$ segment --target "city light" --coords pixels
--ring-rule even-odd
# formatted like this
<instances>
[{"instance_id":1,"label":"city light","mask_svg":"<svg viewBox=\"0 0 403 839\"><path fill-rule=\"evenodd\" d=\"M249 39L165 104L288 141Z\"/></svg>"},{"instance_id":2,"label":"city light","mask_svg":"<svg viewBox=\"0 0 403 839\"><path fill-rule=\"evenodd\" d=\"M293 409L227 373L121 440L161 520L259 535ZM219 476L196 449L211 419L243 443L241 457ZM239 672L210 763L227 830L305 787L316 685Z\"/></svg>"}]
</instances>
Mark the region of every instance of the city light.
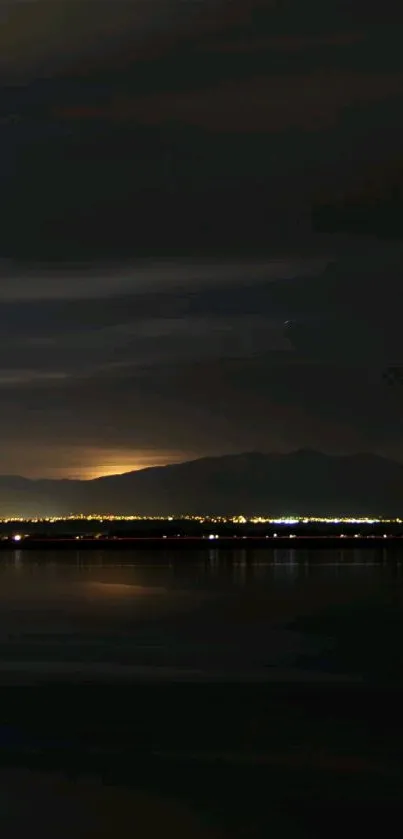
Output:
<instances>
[{"instance_id":1,"label":"city light","mask_svg":"<svg viewBox=\"0 0 403 839\"><path fill-rule=\"evenodd\" d=\"M237 515L229 516L207 515L199 515L184 513L166 516L142 516L134 514L126 515L115 513L70 513L64 516L0 516L0 520L2 524L27 521L34 522L81 521L80 520L101 522L108 521L176 521L221 522L230 522L234 524L308 524L312 522L327 524L379 524L384 521L396 524L403 524L403 519L399 517L391 518L385 518L381 516L377 518L370 518L366 516L270 516L249 516Z\"/></svg>"},{"instance_id":2,"label":"city light","mask_svg":"<svg viewBox=\"0 0 403 839\"><path fill-rule=\"evenodd\" d=\"M403 519L399 517L392 518L378 517L342 516L297 516L286 515L281 517L233 515L229 516L184 514L168 515L138 515L134 514L128 515L107 513L72 513L67 515L37 516L32 517L14 516L0 517L0 524L28 523L45 523L50 524L59 522L84 521L92 521L102 523L111 522L166 521L170 522L177 521L191 521L201 523L223 523L257 525L265 524L288 525L295 526L299 524L355 524L359 525L390 524L403 524ZM15 534L16 537L21 534Z\"/></svg>"},{"instance_id":3,"label":"city light","mask_svg":"<svg viewBox=\"0 0 403 839\"><path fill-rule=\"evenodd\" d=\"M232 515L190 514L158 515L121 514L101 512L29 517L15 516L0 517L0 544L4 548L13 543L25 549L47 542L63 543L67 546L70 542L78 548L89 546L93 543L106 548L108 541L154 543L164 540L176 540L184 544L199 540L216 542L218 548L238 544L243 540L259 548L264 542L265 546L288 547L292 538L295 546L322 541L330 545L334 539L344 539L344 547L370 540L375 547L377 540L403 540L403 517L392 518L369 516L325 516L293 515L286 510L282 516L263 515L260 510L258 515L236 514Z\"/></svg>"}]
</instances>

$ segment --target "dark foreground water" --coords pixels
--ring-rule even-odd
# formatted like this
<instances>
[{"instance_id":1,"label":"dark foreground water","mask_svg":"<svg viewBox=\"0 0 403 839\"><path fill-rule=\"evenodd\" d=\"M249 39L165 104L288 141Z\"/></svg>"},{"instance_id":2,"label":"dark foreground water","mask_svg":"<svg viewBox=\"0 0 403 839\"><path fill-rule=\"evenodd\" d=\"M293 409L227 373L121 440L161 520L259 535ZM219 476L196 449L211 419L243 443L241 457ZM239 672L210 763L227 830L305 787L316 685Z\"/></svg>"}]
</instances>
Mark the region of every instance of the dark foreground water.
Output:
<instances>
[{"instance_id":1,"label":"dark foreground water","mask_svg":"<svg viewBox=\"0 0 403 839\"><path fill-rule=\"evenodd\" d=\"M0 565L0 818L3 837L26 835L34 821L41 836L153 837L172 833L178 836L333 836L374 829L385 829L401 816L403 736L401 714L403 699L403 567L395 553L391 563L387 554L354 551L307 554L291 551L232 555L213 550L207 555L134 554L130 557L116 553L45 555L17 552L2 555Z\"/></svg>"}]
</instances>

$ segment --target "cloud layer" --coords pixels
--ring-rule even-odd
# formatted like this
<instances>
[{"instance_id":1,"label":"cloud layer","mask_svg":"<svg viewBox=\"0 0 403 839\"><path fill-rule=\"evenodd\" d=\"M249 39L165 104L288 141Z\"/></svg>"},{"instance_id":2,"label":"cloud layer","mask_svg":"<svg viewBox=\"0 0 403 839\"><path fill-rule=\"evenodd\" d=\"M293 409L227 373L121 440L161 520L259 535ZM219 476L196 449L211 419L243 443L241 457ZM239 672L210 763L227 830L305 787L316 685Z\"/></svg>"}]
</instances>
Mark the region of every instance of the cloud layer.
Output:
<instances>
[{"instance_id":1,"label":"cloud layer","mask_svg":"<svg viewBox=\"0 0 403 839\"><path fill-rule=\"evenodd\" d=\"M0 34L1 100L0 353L1 431L4 444L0 472L90 475L201 454L244 449L286 450L307 445L334 451L368 449L402 455L400 395L382 379L383 366L401 362L400 307L402 274L400 164L403 130L400 118L403 86L402 15L395 3L341 0L274 3L257 0L181 2L89 2L19 3L2 4Z\"/></svg>"}]
</instances>

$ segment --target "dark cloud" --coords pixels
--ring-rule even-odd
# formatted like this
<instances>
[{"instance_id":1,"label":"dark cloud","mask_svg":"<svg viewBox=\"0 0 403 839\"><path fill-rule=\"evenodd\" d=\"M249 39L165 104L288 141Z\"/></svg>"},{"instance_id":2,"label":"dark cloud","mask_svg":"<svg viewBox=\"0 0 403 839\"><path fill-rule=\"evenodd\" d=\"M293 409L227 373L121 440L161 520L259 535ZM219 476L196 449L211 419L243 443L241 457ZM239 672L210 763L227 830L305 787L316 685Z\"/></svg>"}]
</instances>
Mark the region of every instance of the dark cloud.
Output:
<instances>
[{"instance_id":1,"label":"dark cloud","mask_svg":"<svg viewBox=\"0 0 403 839\"><path fill-rule=\"evenodd\" d=\"M5 0L1 7L1 63L4 74L8 74L12 79L21 79L46 71L60 71L77 62L97 62L102 55L102 63L125 43L129 44L131 50L143 47L145 42L165 41L191 31L194 25L211 15L212 3L208 0L201 0L200 4L181 0L153 0L152 5L144 0L96 0L96 6L93 0L42 0ZM198 14L200 7L204 7L204 16ZM220 0L217 5L219 11Z\"/></svg>"},{"instance_id":2,"label":"dark cloud","mask_svg":"<svg viewBox=\"0 0 403 839\"><path fill-rule=\"evenodd\" d=\"M371 236L388 240L401 240L403 227L403 159L400 155L397 159L369 167L361 168L349 187L323 196L314 203L313 214L313 222L317 230L336 231L344 230L359 235Z\"/></svg>"},{"instance_id":3,"label":"dark cloud","mask_svg":"<svg viewBox=\"0 0 403 839\"><path fill-rule=\"evenodd\" d=\"M310 234L310 208L319 190L348 189L356 168L397 151L403 139L400 114L403 66L395 7L383 3L377 28L371 4L333 2L324 4L291 2L279 4L249 0L154 3L139 2L98 2L95 16L92 3L59 2L43 4L43 16L26 4L10 4L8 50L3 51L3 61L18 70L31 55L25 81L2 90L3 149L1 166L2 193L7 212L0 234L0 247L4 257L47 260L102 260L154 254L179 256L182 252L269 251L278 244L301 248ZM32 26L47 32L47 37L32 38ZM56 63L55 53L69 58L67 65ZM24 38L32 44L31 53L24 48ZM43 71L45 57L50 69Z\"/></svg>"}]
</instances>

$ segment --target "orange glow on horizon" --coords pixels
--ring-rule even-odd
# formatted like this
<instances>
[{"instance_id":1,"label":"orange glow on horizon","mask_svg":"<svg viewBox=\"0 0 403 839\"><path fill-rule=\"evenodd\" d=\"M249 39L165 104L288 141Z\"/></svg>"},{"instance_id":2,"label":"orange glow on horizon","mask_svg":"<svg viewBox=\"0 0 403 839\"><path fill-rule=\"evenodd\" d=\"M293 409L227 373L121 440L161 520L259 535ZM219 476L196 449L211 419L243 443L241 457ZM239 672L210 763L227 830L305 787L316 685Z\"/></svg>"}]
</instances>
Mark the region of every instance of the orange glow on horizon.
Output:
<instances>
[{"instance_id":1,"label":"orange glow on horizon","mask_svg":"<svg viewBox=\"0 0 403 839\"><path fill-rule=\"evenodd\" d=\"M132 455L133 459L129 456L123 461L112 455L105 457L103 465L83 467L80 471L78 477L83 480L89 480L131 472L153 467L164 466L174 463L186 460L186 456L175 453L170 453L165 455L151 454Z\"/></svg>"},{"instance_id":2,"label":"orange glow on horizon","mask_svg":"<svg viewBox=\"0 0 403 839\"><path fill-rule=\"evenodd\" d=\"M146 468L159 465L165 465L165 463L157 463L154 461L150 462L138 464L138 462L121 464L114 464L110 466L89 467L85 468L85 467L77 474L73 476L82 480L91 480L103 477L118 475L140 470Z\"/></svg>"},{"instance_id":3,"label":"orange glow on horizon","mask_svg":"<svg viewBox=\"0 0 403 839\"><path fill-rule=\"evenodd\" d=\"M87 480L134 471L156 466L163 466L188 460L194 457L193 453L178 450L145 448L111 447L94 446L90 442L79 445L66 446L61 449L54 443L33 445L31 440L26 443L18 445L10 443L3 458L2 474L21 476L29 479L74 480Z\"/></svg>"}]
</instances>

